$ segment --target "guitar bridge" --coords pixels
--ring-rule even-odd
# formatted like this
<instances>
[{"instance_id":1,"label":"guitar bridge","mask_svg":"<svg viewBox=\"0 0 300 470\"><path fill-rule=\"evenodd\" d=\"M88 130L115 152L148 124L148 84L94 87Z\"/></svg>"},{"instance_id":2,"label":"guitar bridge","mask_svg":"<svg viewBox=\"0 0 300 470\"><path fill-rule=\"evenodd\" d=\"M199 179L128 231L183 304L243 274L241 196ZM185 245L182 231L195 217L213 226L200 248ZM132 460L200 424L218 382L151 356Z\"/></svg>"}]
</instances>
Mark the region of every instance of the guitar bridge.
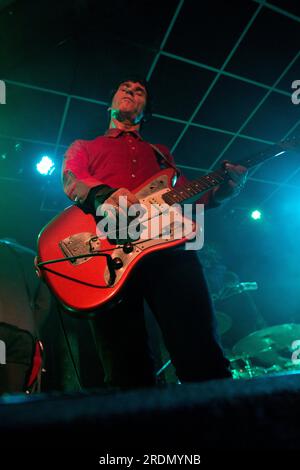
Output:
<instances>
[{"instance_id":1,"label":"guitar bridge","mask_svg":"<svg viewBox=\"0 0 300 470\"><path fill-rule=\"evenodd\" d=\"M80 258L76 259L70 259L69 262L74 265L78 265L89 261L92 257L88 255L99 252L101 247L101 242L99 238L94 234L87 232L82 233L74 234L70 236L59 242L59 246L63 253L66 258L70 258L78 256L87 255L87 257Z\"/></svg>"}]
</instances>

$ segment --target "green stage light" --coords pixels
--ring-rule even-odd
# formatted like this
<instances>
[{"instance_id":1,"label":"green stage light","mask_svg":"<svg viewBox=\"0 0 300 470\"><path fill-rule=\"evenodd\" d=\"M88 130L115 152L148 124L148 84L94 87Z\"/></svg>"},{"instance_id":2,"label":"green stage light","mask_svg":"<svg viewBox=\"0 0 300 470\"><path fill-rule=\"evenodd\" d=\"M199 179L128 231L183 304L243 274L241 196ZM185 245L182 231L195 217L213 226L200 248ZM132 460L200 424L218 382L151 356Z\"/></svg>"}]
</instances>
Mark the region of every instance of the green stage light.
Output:
<instances>
[{"instance_id":1,"label":"green stage light","mask_svg":"<svg viewBox=\"0 0 300 470\"><path fill-rule=\"evenodd\" d=\"M51 175L55 169L55 165L53 161L47 156L43 156L39 163L36 166L37 171L41 174L45 176L47 175Z\"/></svg>"},{"instance_id":2,"label":"green stage light","mask_svg":"<svg viewBox=\"0 0 300 470\"><path fill-rule=\"evenodd\" d=\"M257 210L253 210L251 213L251 218L254 220L260 220L262 216L262 215L261 211L260 211L256 209Z\"/></svg>"}]
</instances>

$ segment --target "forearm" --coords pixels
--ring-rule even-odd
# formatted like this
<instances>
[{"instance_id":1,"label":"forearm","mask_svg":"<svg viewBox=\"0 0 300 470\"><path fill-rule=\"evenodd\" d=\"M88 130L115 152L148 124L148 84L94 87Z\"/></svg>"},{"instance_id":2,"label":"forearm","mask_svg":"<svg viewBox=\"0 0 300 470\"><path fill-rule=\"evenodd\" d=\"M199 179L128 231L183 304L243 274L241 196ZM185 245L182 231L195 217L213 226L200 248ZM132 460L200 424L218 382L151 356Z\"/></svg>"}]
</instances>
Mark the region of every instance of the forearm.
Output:
<instances>
[{"instance_id":1,"label":"forearm","mask_svg":"<svg viewBox=\"0 0 300 470\"><path fill-rule=\"evenodd\" d=\"M89 160L88 155L81 141L75 141L68 149L65 155L63 164L62 173L63 189L67 196L73 201L90 208L94 208L95 197L99 200L99 203L103 202L114 190L114 188L112 188L93 176L89 171Z\"/></svg>"}]
</instances>

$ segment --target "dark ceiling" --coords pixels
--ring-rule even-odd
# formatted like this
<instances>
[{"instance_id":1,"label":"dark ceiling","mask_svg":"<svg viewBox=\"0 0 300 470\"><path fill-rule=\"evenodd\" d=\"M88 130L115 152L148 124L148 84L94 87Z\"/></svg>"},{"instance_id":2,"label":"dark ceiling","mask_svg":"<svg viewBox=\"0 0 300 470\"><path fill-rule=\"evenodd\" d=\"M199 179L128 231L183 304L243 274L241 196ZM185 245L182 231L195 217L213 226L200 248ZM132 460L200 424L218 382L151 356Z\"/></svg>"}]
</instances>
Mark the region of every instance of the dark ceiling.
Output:
<instances>
[{"instance_id":1,"label":"dark ceiling","mask_svg":"<svg viewBox=\"0 0 300 470\"><path fill-rule=\"evenodd\" d=\"M0 78L6 82L6 104L0 106L0 179L3 191L0 203L1 214L10 209L10 216L23 224L24 203L31 208L38 227L68 204L59 183L59 170L48 180L36 174L34 165L40 156L46 154L56 159L59 168L65 148L76 138L90 139L104 132L107 124L107 107L111 89L115 81L133 71L149 78L154 97L153 119L144 126L143 137L154 143L165 143L171 148L176 160L188 177L193 178L218 166L225 159L236 161L269 147L277 141L300 134L300 106L292 103L292 82L300 78L300 2L291 0L274 0L267 2L256 0L199 1L193 0L98 1L94 0L22 0L13 2L0 1ZM300 153L291 153L288 157L271 161L252 172L246 190L231 204L230 208L264 204L288 194L300 199ZM2 216L1 231L6 230Z\"/></svg>"}]
</instances>

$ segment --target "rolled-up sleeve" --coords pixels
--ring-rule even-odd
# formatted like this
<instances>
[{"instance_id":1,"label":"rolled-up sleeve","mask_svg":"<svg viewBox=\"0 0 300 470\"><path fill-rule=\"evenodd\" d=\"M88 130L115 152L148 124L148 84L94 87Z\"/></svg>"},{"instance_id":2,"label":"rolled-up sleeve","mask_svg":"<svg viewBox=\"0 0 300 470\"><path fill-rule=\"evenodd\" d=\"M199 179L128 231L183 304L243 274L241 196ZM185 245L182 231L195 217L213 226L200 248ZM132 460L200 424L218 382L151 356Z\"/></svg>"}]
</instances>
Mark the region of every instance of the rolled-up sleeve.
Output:
<instances>
[{"instance_id":1,"label":"rolled-up sleeve","mask_svg":"<svg viewBox=\"0 0 300 470\"><path fill-rule=\"evenodd\" d=\"M76 140L67 150L65 154L62 169L62 178L64 191L71 200L83 204L87 198L90 190L93 188L103 184L100 180L92 176L89 171L89 154L82 141Z\"/></svg>"}]
</instances>

